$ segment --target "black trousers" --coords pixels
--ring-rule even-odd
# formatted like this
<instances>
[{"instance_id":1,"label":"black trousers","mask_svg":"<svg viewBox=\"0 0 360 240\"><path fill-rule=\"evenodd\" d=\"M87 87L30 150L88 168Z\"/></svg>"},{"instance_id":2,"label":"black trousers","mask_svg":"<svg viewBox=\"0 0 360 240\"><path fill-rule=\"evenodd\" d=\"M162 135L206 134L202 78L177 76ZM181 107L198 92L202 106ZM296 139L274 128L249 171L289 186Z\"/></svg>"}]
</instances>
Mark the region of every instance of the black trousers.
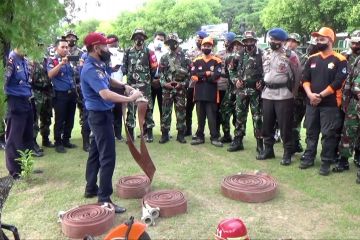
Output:
<instances>
[{"instance_id":1,"label":"black trousers","mask_svg":"<svg viewBox=\"0 0 360 240\"><path fill-rule=\"evenodd\" d=\"M14 176L20 174L21 170L20 164L15 160L20 156L17 150L23 151L27 149L33 149L33 125L34 121L33 112L30 101L27 98L23 97L8 96L7 101L8 110L6 120L7 125L6 130L6 144L5 148L6 166L8 170L10 175Z\"/></svg>"},{"instance_id":2,"label":"black trousers","mask_svg":"<svg viewBox=\"0 0 360 240\"><path fill-rule=\"evenodd\" d=\"M188 88L186 94L186 129L187 131L191 131L192 127L192 118L193 110L195 105L194 100L194 88Z\"/></svg>"},{"instance_id":3,"label":"black trousers","mask_svg":"<svg viewBox=\"0 0 360 240\"><path fill-rule=\"evenodd\" d=\"M90 149L86 167L86 180L87 182L85 191L91 193L98 193L98 202L110 202L110 197L113 192L112 183L112 178L115 166L116 153L115 152L115 142L113 128L113 114L111 110L107 111L89 111L88 121L93 135L90 145ZM99 187L97 184L97 177L99 173Z\"/></svg>"},{"instance_id":4,"label":"black trousers","mask_svg":"<svg viewBox=\"0 0 360 240\"><path fill-rule=\"evenodd\" d=\"M162 89L161 87L157 88L151 87L151 93L153 105L155 106L155 100L157 97L157 102L159 110L160 116L160 121L161 123L162 111ZM151 110L153 112L154 110L154 106Z\"/></svg>"},{"instance_id":5,"label":"black trousers","mask_svg":"<svg viewBox=\"0 0 360 240\"><path fill-rule=\"evenodd\" d=\"M221 90L217 91L219 92L219 103L217 105L216 121L216 125L218 132L220 132L221 120L221 116L220 107L225 95L226 91L227 90Z\"/></svg>"},{"instance_id":6,"label":"black trousers","mask_svg":"<svg viewBox=\"0 0 360 240\"><path fill-rule=\"evenodd\" d=\"M117 139L120 139L122 136L122 119L123 115L122 108L122 104L120 103L116 103L113 109L113 114L114 120L113 124L114 130L114 134ZM111 88L111 90L121 95L124 95L124 90L126 89Z\"/></svg>"},{"instance_id":7,"label":"black trousers","mask_svg":"<svg viewBox=\"0 0 360 240\"><path fill-rule=\"evenodd\" d=\"M278 100L273 100L263 99L263 124L262 131L264 142L265 147L269 147L272 148L275 142L274 136L275 132L275 125L277 121L280 130L281 136L282 142L283 140L284 153L290 154L293 148L292 135L293 118L294 106L294 99Z\"/></svg>"},{"instance_id":8,"label":"black trousers","mask_svg":"<svg viewBox=\"0 0 360 240\"><path fill-rule=\"evenodd\" d=\"M337 107L314 107L308 104L306 107L305 123L306 131L306 149L304 153L304 157L309 160L314 161L317 153L317 148L320 132L322 136L321 141L322 142L321 159L323 161L335 161L337 149L339 141L338 133L342 125L342 115L340 109Z\"/></svg>"},{"instance_id":9,"label":"black trousers","mask_svg":"<svg viewBox=\"0 0 360 240\"><path fill-rule=\"evenodd\" d=\"M215 140L219 138L219 132L216 126L217 103L213 102L197 101L196 104L196 109L198 121L198 128L196 134L198 138L204 139L204 130L206 118L208 119L208 124L210 132L210 138L211 140Z\"/></svg>"},{"instance_id":10,"label":"black trousers","mask_svg":"<svg viewBox=\"0 0 360 240\"><path fill-rule=\"evenodd\" d=\"M54 110L55 114L54 133L54 139L56 145L60 145L64 142L68 142L71 137L71 133L74 125L74 120L77 100L77 96L75 92L68 93L67 91L55 91L55 96L53 100Z\"/></svg>"}]
</instances>

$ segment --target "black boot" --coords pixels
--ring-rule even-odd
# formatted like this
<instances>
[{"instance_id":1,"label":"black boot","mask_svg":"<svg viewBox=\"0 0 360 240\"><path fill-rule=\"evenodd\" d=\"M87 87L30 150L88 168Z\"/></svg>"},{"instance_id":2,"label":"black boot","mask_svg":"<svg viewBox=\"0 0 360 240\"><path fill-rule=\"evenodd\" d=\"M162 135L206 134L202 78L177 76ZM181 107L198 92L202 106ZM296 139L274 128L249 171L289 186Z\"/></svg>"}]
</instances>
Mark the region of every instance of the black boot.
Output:
<instances>
[{"instance_id":1,"label":"black boot","mask_svg":"<svg viewBox=\"0 0 360 240\"><path fill-rule=\"evenodd\" d=\"M152 128L148 128L147 131L147 133L146 142L150 143L153 142L154 138L153 137L153 130L152 132L153 129Z\"/></svg>"},{"instance_id":2,"label":"black boot","mask_svg":"<svg viewBox=\"0 0 360 240\"><path fill-rule=\"evenodd\" d=\"M343 157L342 156L336 165L332 170L333 172L337 172L338 173L342 172L346 170L349 170L349 165L348 158Z\"/></svg>"},{"instance_id":3,"label":"black boot","mask_svg":"<svg viewBox=\"0 0 360 240\"><path fill-rule=\"evenodd\" d=\"M176 140L181 143L184 144L186 143L185 137L183 132L185 131L179 130L177 135L177 139Z\"/></svg>"},{"instance_id":4,"label":"black boot","mask_svg":"<svg viewBox=\"0 0 360 240\"><path fill-rule=\"evenodd\" d=\"M359 168L360 166L360 149L355 149L354 160L355 165Z\"/></svg>"},{"instance_id":5,"label":"black boot","mask_svg":"<svg viewBox=\"0 0 360 240\"><path fill-rule=\"evenodd\" d=\"M82 137L83 141L83 145L82 147L85 152L89 152L90 151L90 147L89 136L87 136L83 135Z\"/></svg>"},{"instance_id":6,"label":"black boot","mask_svg":"<svg viewBox=\"0 0 360 240\"><path fill-rule=\"evenodd\" d=\"M290 151L285 150L284 152L282 161L279 163L284 166L289 166L291 163L291 157L292 153L291 155Z\"/></svg>"},{"instance_id":7,"label":"black boot","mask_svg":"<svg viewBox=\"0 0 360 240\"><path fill-rule=\"evenodd\" d=\"M330 161L322 161L319 172L320 175L324 176L328 176L330 173L330 168L331 164Z\"/></svg>"},{"instance_id":8,"label":"black boot","mask_svg":"<svg viewBox=\"0 0 360 240\"><path fill-rule=\"evenodd\" d=\"M243 142L242 141L242 137L235 137L234 139L227 150L228 152L232 152L244 150Z\"/></svg>"},{"instance_id":9,"label":"black boot","mask_svg":"<svg viewBox=\"0 0 360 240\"><path fill-rule=\"evenodd\" d=\"M43 151L42 147L41 149L37 142L35 138L34 140L34 149L32 149L36 152L43 152Z\"/></svg>"},{"instance_id":10,"label":"black boot","mask_svg":"<svg viewBox=\"0 0 360 240\"><path fill-rule=\"evenodd\" d=\"M263 143L263 139L257 139L256 142L257 140L257 145L256 150L259 155L264 149Z\"/></svg>"},{"instance_id":11,"label":"black boot","mask_svg":"<svg viewBox=\"0 0 360 240\"><path fill-rule=\"evenodd\" d=\"M231 132L224 132L224 136L220 138L220 141L223 143L231 143L232 141L232 137L230 133Z\"/></svg>"},{"instance_id":12,"label":"black boot","mask_svg":"<svg viewBox=\"0 0 360 240\"><path fill-rule=\"evenodd\" d=\"M268 159L275 158L274 149L273 151L273 146L269 146L265 145L265 147L264 151L263 151L255 158L258 160L264 160Z\"/></svg>"},{"instance_id":13,"label":"black boot","mask_svg":"<svg viewBox=\"0 0 360 240\"><path fill-rule=\"evenodd\" d=\"M169 141L170 140L169 138L169 134L168 130L163 130L162 133L161 139L159 141L160 144L163 144Z\"/></svg>"},{"instance_id":14,"label":"black boot","mask_svg":"<svg viewBox=\"0 0 360 240\"><path fill-rule=\"evenodd\" d=\"M45 147L50 148L54 148L55 146L49 139L48 137L43 137L42 142L42 146Z\"/></svg>"}]
</instances>

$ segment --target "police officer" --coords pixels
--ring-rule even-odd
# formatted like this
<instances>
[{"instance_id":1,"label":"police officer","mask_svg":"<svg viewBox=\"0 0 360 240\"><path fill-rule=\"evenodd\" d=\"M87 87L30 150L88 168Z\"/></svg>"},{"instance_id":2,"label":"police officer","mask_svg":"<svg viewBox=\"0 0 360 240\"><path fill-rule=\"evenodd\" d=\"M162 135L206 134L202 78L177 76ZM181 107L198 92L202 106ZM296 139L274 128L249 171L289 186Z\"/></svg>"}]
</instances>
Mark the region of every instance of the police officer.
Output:
<instances>
[{"instance_id":1,"label":"police officer","mask_svg":"<svg viewBox=\"0 0 360 240\"><path fill-rule=\"evenodd\" d=\"M126 209L118 206L112 202L110 197L113 191L112 184L112 176L114 171L116 155L115 154L115 142L112 124L113 120L113 115L111 110L114 106L113 102L129 102L135 100L142 95L140 92L111 79L109 75L106 71L106 67L105 62L110 60L110 53L107 46L108 41L105 37L98 33L90 33L84 38L84 43L87 47L88 55L81 72L81 87L85 102L86 108L89 112L88 120L91 130L94 135L94 139L91 143L89 155L86 168L86 179L85 198L98 197L98 202L108 202L114 205L116 213L124 213ZM124 87L126 91L133 91L132 95L128 97L123 96L109 90L110 83L118 87ZM97 176L99 173L99 185L97 185Z\"/></svg>"},{"instance_id":2,"label":"police officer","mask_svg":"<svg viewBox=\"0 0 360 240\"><path fill-rule=\"evenodd\" d=\"M162 135L159 143L165 143L169 141L169 132L171 124L171 119L173 104L175 104L176 120L176 128L178 132L177 137L177 141L181 143L186 143L185 136L186 127L185 123L186 111L186 87L190 74L190 68L191 62L187 57L184 52L179 46L180 41L178 35L175 33L171 33L167 38L165 44L169 47L170 51L163 56L160 61L161 83L163 90L162 104L163 114L161 120L161 127Z\"/></svg>"},{"instance_id":3,"label":"police officer","mask_svg":"<svg viewBox=\"0 0 360 240\"><path fill-rule=\"evenodd\" d=\"M289 35L282 28L274 28L268 32L270 40L270 48L265 51L263 57L263 66L265 87L262 93L263 105L263 125L262 132L265 149L257 157L258 160L263 160L275 157L273 147L275 142L274 135L275 123L278 122L284 149L283 157L281 164L286 166L291 164L291 156L293 151L292 134L288 129L292 129L293 117L294 96L296 95L300 79L300 62L295 52L285 49L284 45Z\"/></svg>"},{"instance_id":4,"label":"police officer","mask_svg":"<svg viewBox=\"0 0 360 240\"><path fill-rule=\"evenodd\" d=\"M56 55L48 59L47 66L48 76L52 82L54 90L54 94L53 103L55 115L54 131L55 149L58 153L65 153L66 151L64 147L69 148L74 148L77 146L71 143L70 144L71 133L74 123L74 118L76 107L77 96L76 91L76 84L74 80L74 71L67 58L69 52L68 49L68 42L64 37L55 41Z\"/></svg>"},{"instance_id":5,"label":"police officer","mask_svg":"<svg viewBox=\"0 0 360 240\"><path fill-rule=\"evenodd\" d=\"M194 98L194 87L195 83L194 82L190 80L189 85L187 91L186 112L186 131L185 136L191 136L192 134L192 117L193 111L195 104L193 100ZM192 61L193 61L198 57L202 55L201 47L201 43L204 38L208 36L208 35L209 34L204 31L198 31L196 34L196 40L195 38L196 46L196 47L192 49L187 52L188 58Z\"/></svg>"},{"instance_id":6,"label":"police officer","mask_svg":"<svg viewBox=\"0 0 360 240\"><path fill-rule=\"evenodd\" d=\"M203 56L196 58L193 62L191 70L191 80L195 82L194 91L194 100L196 104L196 108L198 121L198 128L196 133L196 137L191 140L191 145L203 144L205 142L204 135L204 130L206 118L208 119L208 124L210 131L210 136L211 144L217 147L222 147L223 145L219 138L219 132L216 126L216 120L217 104L219 103L217 87L217 81L221 75L221 60L213 55L211 53L214 46L213 38L207 37L203 39L201 49L203 53Z\"/></svg>"},{"instance_id":7,"label":"police officer","mask_svg":"<svg viewBox=\"0 0 360 240\"><path fill-rule=\"evenodd\" d=\"M30 74L28 62L24 57L24 53L20 48L16 48L11 52L10 52L5 71L5 83L4 88L7 100L6 134L6 143L5 150L6 166L10 174L16 179L20 178L21 167L18 161L16 160L19 156L18 150L23 151L27 149L33 149L33 112L31 103L29 99L31 97Z\"/></svg>"},{"instance_id":8,"label":"police officer","mask_svg":"<svg viewBox=\"0 0 360 240\"><path fill-rule=\"evenodd\" d=\"M299 167L305 169L313 166L317 151L317 147L320 131L322 135L322 144L321 159L322 163L318 174L326 176L330 173L330 164L335 161L338 142L337 135L342 124L342 120L340 111L341 99L341 88L347 76L347 62L344 56L333 51L332 47L335 41L335 34L333 30L324 26L319 31L311 34L317 43L319 53L311 56L305 65L303 76L303 86L308 98L307 102L305 120L306 130L306 140L307 146Z\"/></svg>"},{"instance_id":9,"label":"police officer","mask_svg":"<svg viewBox=\"0 0 360 240\"><path fill-rule=\"evenodd\" d=\"M300 141L301 141L300 134L301 128L301 124L305 114L306 106L306 94L301 84L299 84L298 94L297 95L294 100L294 119L292 132L293 136L293 148L294 146L293 152L295 153L299 153L303 152L303 148ZM298 49L298 45L299 46L301 42L301 38L299 34L297 33L290 33L287 40L286 44L286 48L293 51L297 54L301 64L301 68L302 70L305 63L305 55L301 53Z\"/></svg>"},{"instance_id":10,"label":"police officer","mask_svg":"<svg viewBox=\"0 0 360 240\"><path fill-rule=\"evenodd\" d=\"M232 32L228 32L225 36L225 39L224 43L225 49L218 52L216 54L222 61L222 73L220 79L217 81L220 100L219 98L220 103L218 107L217 120L217 127L220 132L220 124L222 127L223 133L224 135L220 139L222 143L229 143L232 141L232 137L230 133L230 119L231 115L234 115L235 111L235 95L233 95L233 84L229 82L229 75L228 66L233 55L233 46L232 44L235 39L236 34Z\"/></svg>"},{"instance_id":11,"label":"police officer","mask_svg":"<svg viewBox=\"0 0 360 240\"><path fill-rule=\"evenodd\" d=\"M155 125L153 119L152 112L153 104L151 94L151 85L152 79L155 75L157 67L158 66L156 57L154 52L150 50L146 47L144 42L147 38L145 31L141 29L136 29L132 34L131 38L134 42L133 46L125 51L122 69L123 74L127 76L127 83L136 88L140 89L144 96L148 101L148 109L145 117L146 131L147 135L146 140L148 142L153 142L153 132L152 130ZM134 138L134 132L136 112L136 106L131 103L128 106L126 125L133 140Z\"/></svg>"},{"instance_id":12,"label":"police officer","mask_svg":"<svg viewBox=\"0 0 360 240\"><path fill-rule=\"evenodd\" d=\"M235 139L227 150L231 152L245 149L243 148L243 138L246 133L246 125L249 106L252 114L254 135L257 141L256 151L259 153L263 151L263 141L261 132L262 124L262 110L261 91L264 85L263 78L263 70L262 61L263 51L256 46L257 39L254 31L245 31L242 42L244 46L244 51L240 53L238 57L234 61L230 74L232 82L236 87L236 110Z\"/></svg>"}]
</instances>

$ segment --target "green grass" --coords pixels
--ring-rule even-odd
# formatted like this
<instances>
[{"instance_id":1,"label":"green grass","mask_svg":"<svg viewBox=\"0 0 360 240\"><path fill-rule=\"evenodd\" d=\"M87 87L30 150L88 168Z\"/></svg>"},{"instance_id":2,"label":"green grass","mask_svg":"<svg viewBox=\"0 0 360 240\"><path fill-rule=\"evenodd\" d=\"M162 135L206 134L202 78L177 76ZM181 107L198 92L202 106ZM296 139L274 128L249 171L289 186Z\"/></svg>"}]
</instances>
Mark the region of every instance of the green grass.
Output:
<instances>
[{"instance_id":1,"label":"green grass","mask_svg":"<svg viewBox=\"0 0 360 240\"><path fill-rule=\"evenodd\" d=\"M162 218L156 221L156 226L147 228L152 239L212 239L218 223L221 219L229 217L241 217L245 222L252 239L287 239L291 238L302 239L359 239L360 233L360 185L355 184L356 169L352 163L350 171L342 174L332 174L327 177L318 176L319 158L314 168L303 170L298 169L300 155L296 155L292 165L286 168L279 164L283 149L280 144L275 145L276 159L267 161L256 161L255 142L252 132L252 125L249 118L247 135L244 142L245 152L228 153L225 148L216 148L209 144L209 139L204 145L193 146L189 144L182 145L175 141L176 135L173 116L172 140L163 146L157 143L160 138L159 123L155 128L155 142L147 146L157 169L152 185L152 190L169 189L179 189L184 193L188 201L188 213L170 218ZM27 183L21 181L16 183L3 210L2 221L16 225L23 239L67 239L62 235L60 225L57 221L57 213L82 204L91 203L95 200L83 199L85 180L85 169L87 154L81 150L80 127L77 125L73 132L73 141L80 147L65 154L57 154L51 149L45 149L45 157L36 159L35 167L45 170L43 174L34 176L33 182ZM220 184L223 177L240 172L261 170L270 174L277 179L280 189L276 198L266 203L252 204L234 201L223 197L220 192ZM125 143L116 143L117 161L113 184L122 176L127 176L142 173L132 158ZM127 208L127 213L117 216L116 224L120 224L132 214L138 220L141 216L140 200L121 200L113 194L113 201ZM0 173L2 177L7 173L3 159ZM195 132L196 123L192 126ZM159 118L156 112L154 117Z\"/></svg>"}]
</instances>

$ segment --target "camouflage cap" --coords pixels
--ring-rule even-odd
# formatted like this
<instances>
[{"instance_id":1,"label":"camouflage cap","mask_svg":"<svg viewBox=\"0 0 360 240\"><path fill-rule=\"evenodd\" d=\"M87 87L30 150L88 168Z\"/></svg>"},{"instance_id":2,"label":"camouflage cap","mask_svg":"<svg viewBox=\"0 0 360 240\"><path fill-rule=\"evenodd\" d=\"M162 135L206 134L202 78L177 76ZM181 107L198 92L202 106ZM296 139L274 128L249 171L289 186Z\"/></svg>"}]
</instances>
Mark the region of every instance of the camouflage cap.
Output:
<instances>
[{"instance_id":1,"label":"camouflage cap","mask_svg":"<svg viewBox=\"0 0 360 240\"><path fill-rule=\"evenodd\" d=\"M170 33L167 37L165 41L165 44L171 40L175 41L179 43L183 40L179 39L178 34L176 33Z\"/></svg>"},{"instance_id":2,"label":"camouflage cap","mask_svg":"<svg viewBox=\"0 0 360 240\"><path fill-rule=\"evenodd\" d=\"M131 37L131 40L134 40L135 35L139 34L144 36L144 39L147 39L148 38L144 30L142 29L135 29Z\"/></svg>"},{"instance_id":3,"label":"camouflage cap","mask_svg":"<svg viewBox=\"0 0 360 240\"><path fill-rule=\"evenodd\" d=\"M353 43L360 43L360 35L359 37L357 36L353 36L352 38L351 36L350 42Z\"/></svg>"},{"instance_id":4,"label":"camouflage cap","mask_svg":"<svg viewBox=\"0 0 360 240\"><path fill-rule=\"evenodd\" d=\"M76 34L73 30L69 30L65 32L64 36L67 37L71 35L77 38L75 39L78 40L79 39Z\"/></svg>"},{"instance_id":5,"label":"camouflage cap","mask_svg":"<svg viewBox=\"0 0 360 240\"><path fill-rule=\"evenodd\" d=\"M257 34L253 31L245 31L243 37L242 41L249 39L252 39L257 40L256 35Z\"/></svg>"},{"instance_id":6,"label":"camouflage cap","mask_svg":"<svg viewBox=\"0 0 360 240\"><path fill-rule=\"evenodd\" d=\"M288 36L288 40L291 39L292 39L299 43L301 42L301 36L297 33L290 33Z\"/></svg>"}]
</instances>

